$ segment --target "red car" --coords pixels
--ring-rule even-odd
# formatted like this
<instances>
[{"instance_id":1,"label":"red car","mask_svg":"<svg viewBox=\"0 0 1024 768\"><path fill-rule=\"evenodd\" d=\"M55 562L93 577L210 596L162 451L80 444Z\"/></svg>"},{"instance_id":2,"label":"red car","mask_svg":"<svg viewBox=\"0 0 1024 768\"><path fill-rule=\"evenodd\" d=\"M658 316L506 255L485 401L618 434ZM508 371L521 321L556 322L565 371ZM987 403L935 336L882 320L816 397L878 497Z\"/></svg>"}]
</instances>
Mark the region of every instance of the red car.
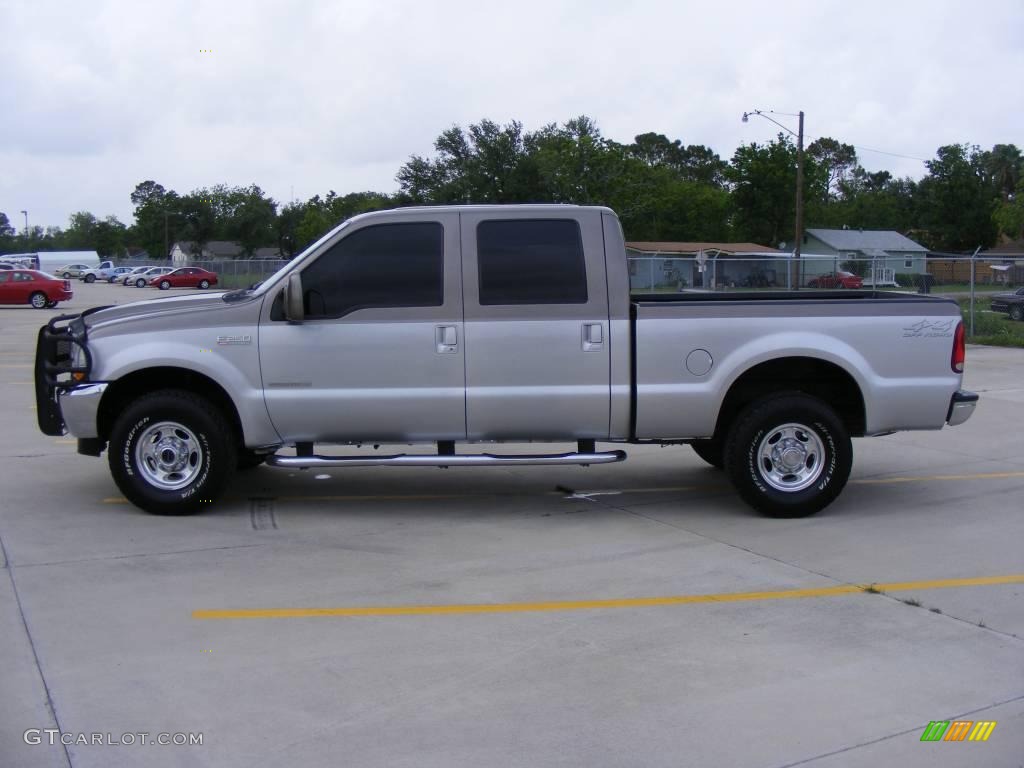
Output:
<instances>
[{"instance_id":1,"label":"red car","mask_svg":"<svg viewBox=\"0 0 1024 768\"><path fill-rule=\"evenodd\" d=\"M212 286L216 286L218 282L217 274L200 268L192 267L184 267L151 279L149 284L163 290L167 290L173 287L206 289Z\"/></svg>"},{"instance_id":2,"label":"red car","mask_svg":"<svg viewBox=\"0 0 1024 768\"><path fill-rule=\"evenodd\" d=\"M57 307L58 302L71 300L73 293L70 281L58 278L43 272L35 270L16 269L0 271L0 304L28 304L37 309Z\"/></svg>"},{"instance_id":3,"label":"red car","mask_svg":"<svg viewBox=\"0 0 1024 768\"><path fill-rule=\"evenodd\" d=\"M808 287L815 288L825 288L832 289L836 288L849 289L859 289L863 288L863 279L855 274L840 270L833 274L821 275L808 281Z\"/></svg>"}]
</instances>

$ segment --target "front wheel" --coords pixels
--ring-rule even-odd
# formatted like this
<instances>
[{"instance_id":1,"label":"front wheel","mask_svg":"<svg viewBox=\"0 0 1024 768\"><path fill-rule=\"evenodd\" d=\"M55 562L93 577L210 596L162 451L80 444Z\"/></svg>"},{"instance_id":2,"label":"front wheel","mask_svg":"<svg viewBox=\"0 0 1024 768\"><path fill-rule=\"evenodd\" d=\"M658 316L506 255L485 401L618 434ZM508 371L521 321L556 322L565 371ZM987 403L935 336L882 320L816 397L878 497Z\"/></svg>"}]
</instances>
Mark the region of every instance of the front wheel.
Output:
<instances>
[{"instance_id":1,"label":"front wheel","mask_svg":"<svg viewBox=\"0 0 1024 768\"><path fill-rule=\"evenodd\" d=\"M29 303L33 308L40 309L45 309L49 301L47 297L44 293L38 291L31 294L29 298Z\"/></svg>"},{"instance_id":2,"label":"front wheel","mask_svg":"<svg viewBox=\"0 0 1024 768\"><path fill-rule=\"evenodd\" d=\"M169 281L165 280L164 280L159 283L159 286L160 290L169 290L171 286L170 285Z\"/></svg>"},{"instance_id":3,"label":"front wheel","mask_svg":"<svg viewBox=\"0 0 1024 768\"><path fill-rule=\"evenodd\" d=\"M792 392L763 399L747 407L733 424L725 450L725 467L740 496L749 504L767 516L783 518L805 517L820 511L836 498L846 483L852 467L852 445L845 427L832 408L821 400L801 393Z\"/></svg>"},{"instance_id":4,"label":"front wheel","mask_svg":"<svg viewBox=\"0 0 1024 768\"><path fill-rule=\"evenodd\" d=\"M96 276L92 274L88 274L85 278L85 282L90 284L96 281Z\"/></svg>"},{"instance_id":5,"label":"front wheel","mask_svg":"<svg viewBox=\"0 0 1024 768\"><path fill-rule=\"evenodd\" d=\"M1009 316L1011 320L1019 321L1024 320L1024 305L1019 305L1019 304L1011 307L1009 312Z\"/></svg>"},{"instance_id":6,"label":"front wheel","mask_svg":"<svg viewBox=\"0 0 1024 768\"><path fill-rule=\"evenodd\" d=\"M115 423L110 436L108 462L115 481L128 500L150 513L164 515L186 515L207 508L219 497L237 464L236 448L232 430L222 415L205 398L180 390L163 390L138 398L124 410Z\"/></svg>"}]
</instances>

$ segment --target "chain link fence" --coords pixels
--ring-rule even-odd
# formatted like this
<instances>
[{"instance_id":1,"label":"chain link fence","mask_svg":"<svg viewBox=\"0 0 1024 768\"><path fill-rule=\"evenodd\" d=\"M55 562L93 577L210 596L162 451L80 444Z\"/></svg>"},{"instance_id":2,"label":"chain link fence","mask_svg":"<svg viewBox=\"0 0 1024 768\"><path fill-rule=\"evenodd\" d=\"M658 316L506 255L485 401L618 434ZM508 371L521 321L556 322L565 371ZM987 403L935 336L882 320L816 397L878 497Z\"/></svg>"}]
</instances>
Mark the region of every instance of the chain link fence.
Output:
<instances>
[{"instance_id":1,"label":"chain link fence","mask_svg":"<svg viewBox=\"0 0 1024 768\"><path fill-rule=\"evenodd\" d=\"M187 264L175 264L165 261L155 262L151 260L141 260L129 259L117 261L116 266L135 267L139 266L184 267L198 267L216 273L218 277L218 287L228 289L243 288L265 279L276 272L289 261L282 259L228 259L191 261Z\"/></svg>"}]
</instances>

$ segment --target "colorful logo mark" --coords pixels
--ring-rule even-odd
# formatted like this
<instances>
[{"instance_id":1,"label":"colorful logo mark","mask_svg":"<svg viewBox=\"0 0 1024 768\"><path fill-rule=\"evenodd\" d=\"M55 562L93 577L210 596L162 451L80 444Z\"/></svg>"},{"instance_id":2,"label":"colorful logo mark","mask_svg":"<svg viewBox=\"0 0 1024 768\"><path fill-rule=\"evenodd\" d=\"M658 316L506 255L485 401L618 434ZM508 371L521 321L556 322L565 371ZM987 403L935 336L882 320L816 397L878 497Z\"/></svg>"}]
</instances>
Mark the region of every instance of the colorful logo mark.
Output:
<instances>
[{"instance_id":1,"label":"colorful logo mark","mask_svg":"<svg viewBox=\"0 0 1024 768\"><path fill-rule=\"evenodd\" d=\"M925 729L919 741L987 741L997 724L997 721L931 721Z\"/></svg>"}]
</instances>

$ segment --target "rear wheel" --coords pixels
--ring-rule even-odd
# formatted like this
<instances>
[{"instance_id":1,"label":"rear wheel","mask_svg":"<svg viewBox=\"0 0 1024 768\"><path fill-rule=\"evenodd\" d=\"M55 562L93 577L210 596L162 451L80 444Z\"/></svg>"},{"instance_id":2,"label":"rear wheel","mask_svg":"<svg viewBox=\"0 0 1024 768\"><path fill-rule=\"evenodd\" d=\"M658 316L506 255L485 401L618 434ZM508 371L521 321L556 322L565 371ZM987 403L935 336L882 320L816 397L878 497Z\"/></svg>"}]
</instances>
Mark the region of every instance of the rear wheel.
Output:
<instances>
[{"instance_id":1,"label":"rear wheel","mask_svg":"<svg viewBox=\"0 0 1024 768\"><path fill-rule=\"evenodd\" d=\"M177 390L162 390L138 399L129 405L117 419L111 432L108 459L112 475L119 488L132 503L151 513L165 515L191 514L207 507L218 498L236 466L237 460L233 431L224 418L207 400L188 392Z\"/></svg>"},{"instance_id":2,"label":"rear wheel","mask_svg":"<svg viewBox=\"0 0 1024 768\"><path fill-rule=\"evenodd\" d=\"M752 506L767 516L785 518L808 516L821 510L836 498L848 479L852 464L852 445L845 427L832 408L817 398L794 392L777 395L755 402L744 410L733 425L725 449L725 467L740 496Z\"/></svg>"},{"instance_id":3,"label":"rear wheel","mask_svg":"<svg viewBox=\"0 0 1024 768\"><path fill-rule=\"evenodd\" d=\"M66 271L60 276L65 279L70 279L72 275L71 274L70 272Z\"/></svg>"},{"instance_id":4,"label":"rear wheel","mask_svg":"<svg viewBox=\"0 0 1024 768\"><path fill-rule=\"evenodd\" d=\"M135 282L136 287L140 288L145 287L146 281L142 278L138 278Z\"/></svg>"},{"instance_id":5,"label":"rear wheel","mask_svg":"<svg viewBox=\"0 0 1024 768\"><path fill-rule=\"evenodd\" d=\"M29 303L33 308L40 309L44 309L47 305L49 301L47 297L43 292L38 291L31 294L29 298Z\"/></svg>"},{"instance_id":6,"label":"rear wheel","mask_svg":"<svg viewBox=\"0 0 1024 768\"><path fill-rule=\"evenodd\" d=\"M724 465L724 447L722 441L713 438L694 441L691 445L694 451L699 457L712 466L718 469L722 469Z\"/></svg>"},{"instance_id":7,"label":"rear wheel","mask_svg":"<svg viewBox=\"0 0 1024 768\"><path fill-rule=\"evenodd\" d=\"M59 305L57 301L48 301L46 305L46 308L50 309L55 308Z\"/></svg>"},{"instance_id":8,"label":"rear wheel","mask_svg":"<svg viewBox=\"0 0 1024 768\"><path fill-rule=\"evenodd\" d=\"M203 289L208 289L210 285L209 281L204 279L205 280L201 280L198 284L198 288Z\"/></svg>"},{"instance_id":9,"label":"rear wheel","mask_svg":"<svg viewBox=\"0 0 1024 768\"><path fill-rule=\"evenodd\" d=\"M1009 312L1009 316L1011 320L1019 321L1024 320L1024 305L1018 304L1011 307Z\"/></svg>"}]
</instances>

